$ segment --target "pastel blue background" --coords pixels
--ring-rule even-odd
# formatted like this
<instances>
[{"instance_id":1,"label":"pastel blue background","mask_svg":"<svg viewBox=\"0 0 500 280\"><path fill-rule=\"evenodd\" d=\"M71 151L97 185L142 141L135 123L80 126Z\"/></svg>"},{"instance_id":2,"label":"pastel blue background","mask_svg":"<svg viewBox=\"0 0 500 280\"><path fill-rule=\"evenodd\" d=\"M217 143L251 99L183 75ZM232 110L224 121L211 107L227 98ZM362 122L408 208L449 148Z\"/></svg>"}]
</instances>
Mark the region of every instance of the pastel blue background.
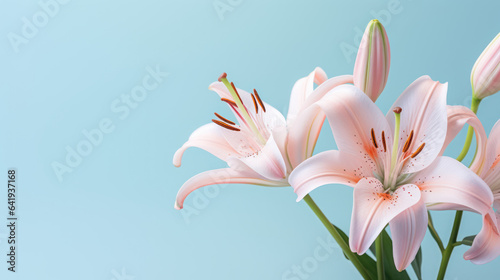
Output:
<instances>
[{"instance_id":1,"label":"pastel blue background","mask_svg":"<svg viewBox=\"0 0 500 280\"><path fill-rule=\"evenodd\" d=\"M192 212L175 211L173 207L176 192L185 180L202 171L224 166L223 162L203 151L195 149L187 151L182 168L172 166L172 156L194 129L210 121L214 111L228 114L227 109L207 87L225 70L240 88L258 90L266 101L286 114L290 91L295 81L319 66L330 76L352 73L355 54L344 55L340 45L356 46L355 41L370 19L377 17L385 24L392 49L391 71L386 89L378 103L384 112L409 83L426 73L436 80L449 82L449 104L467 105L470 101L469 74L474 61L488 43L500 30L499 1L483 1L479 4L466 1L296 1L232 0L232 9L219 17L213 6L216 1L122 1L72 0L65 4L16 52L8 37L11 32L21 35L24 17L30 18L42 9L36 0L2 1L0 5L0 109L0 175L12 166L18 168L18 273L9 273L4 261L7 252L5 219L7 215L6 189L0 189L0 279L301 279L284 277L289 269L311 259L322 240L327 240L328 233L305 204L295 202L296 196L290 188L273 189L251 186L221 186L196 192L185 201ZM60 182L52 169L53 162L65 163L67 145L74 149L84 138L82 131L95 129L104 118L109 118L115 128ZM331 220L348 231L352 202L352 189L342 186L324 186L311 194ZM114 101L127 94L148 75L146 67L157 68L170 74L123 119L110 109ZM307 275L308 279L355 279L360 278L337 247ZM466 248L459 247L452 258L446 279L496 278L500 259L478 267L461 259ZM430 235L424 239L424 279L435 279L441 257ZM497 94L481 104L479 114L488 132L499 117ZM477 233L482 225L479 216L466 213L460 237ZM447 240L453 217L452 212L433 213L441 235ZM325 127L316 151L335 148L329 128ZM449 149L449 155L457 155L463 140L464 133Z\"/></svg>"}]
</instances>

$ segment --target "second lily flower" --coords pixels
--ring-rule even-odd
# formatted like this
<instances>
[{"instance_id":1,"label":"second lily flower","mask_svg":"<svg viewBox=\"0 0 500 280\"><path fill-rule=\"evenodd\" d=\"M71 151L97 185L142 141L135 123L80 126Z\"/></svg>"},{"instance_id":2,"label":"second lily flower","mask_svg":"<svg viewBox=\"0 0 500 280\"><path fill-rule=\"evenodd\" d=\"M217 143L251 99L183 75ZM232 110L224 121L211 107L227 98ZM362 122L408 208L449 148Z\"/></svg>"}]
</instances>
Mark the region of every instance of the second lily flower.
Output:
<instances>
[{"instance_id":1,"label":"second lily flower","mask_svg":"<svg viewBox=\"0 0 500 280\"><path fill-rule=\"evenodd\" d=\"M200 127L192 134L187 142L174 154L173 164L180 167L183 154L188 147L196 147L206 150L229 164L228 168L207 171L194 176L185 183L178 192L175 205L175 209L182 209L185 198L193 191L204 186L216 184L250 184L268 186L288 186L288 176L295 167L312 155L316 142L325 119L325 115L321 112L306 110L310 105L319 100L328 92L337 86L353 82L351 75L340 76L329 79L321 68L316 68L310 75L297 81L292 90L287 121L277 109L262 101L257 92L249 93L236 87L227 80L225 73L219 78L219 82L212 83L209 88L217 93L233 112L238 124L216 113L212 123ZM319 86L314 90L314 82Z\"/></svg>"}]
</instances>

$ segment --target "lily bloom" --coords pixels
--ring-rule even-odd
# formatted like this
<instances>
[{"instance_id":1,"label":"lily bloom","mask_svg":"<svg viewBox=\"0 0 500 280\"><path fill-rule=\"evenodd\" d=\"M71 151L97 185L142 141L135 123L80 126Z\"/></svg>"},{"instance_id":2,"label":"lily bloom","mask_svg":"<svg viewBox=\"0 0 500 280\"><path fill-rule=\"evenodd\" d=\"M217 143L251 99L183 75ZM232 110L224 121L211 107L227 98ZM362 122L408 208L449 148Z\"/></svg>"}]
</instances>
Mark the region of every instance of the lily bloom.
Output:
<instances>
[{"instance_id":1,"label":"lily bloom","mask_svg":"<svg viewBox=\"0 0 500 280\"><path fill-rule=\"evenodd\" d=\"M288 177L293 168L312 155L313 150L325 118L322 112L307 112L307 107L320 99L333 88L339 85L353 82L352 76L340 76L329 79L321 68L316 68L310 75L297 81L292 90L288 115L288 120L277 110L263 101L255 89L252 94L236 87L227 80L225 73L219 78L219 82L212 83L209 88L217 93L234 114L236 121L232 121L216 113L212 123L204 125L193 132L189 139L175 154L173 160L174 165L180 167L184 151L190 147L197 147L205 150L228 163L228 168L206 171L195 176L185 182L178 192L175 204L175 209L182 209L184 200L192 191L205 186L217 184L250 184L266 186L289 186ZM308 118L301 117L303 113L307 113ZM319 87L314 89L315 82Z\"/></svg>"},{"instance_id":2,"label":"lily bloom","mask_svg":"<svg viewBox=\"0 0 500 280\"><path fill-rule=\"evenodd\" d=\"M483 221L483 227L479 234L476 236L470 249L464 254L464 258L476 264L483 264L491 261L500 256L500 164L500 121L498 121L493 128L487 141L485 153L483 154L478 151L476 158L473 163L480 167L477 171L480 176L489 185L494 197L494 207L497 211L493 214L484 216Z\"/></svg>"},{"instance_id":3,"label":"lily bloom","mask_svg":"<svg viewBox=\"0 0 500 280\"><path fill-rule=\"evenodd\" d=\"M348 85L339 86L317 103L316 107L325 112L339 150L326 151L310 158L297 167L290 176L289 181L300 199L319 186L327 184L343 184L354 187L352 216L349 243L351 250L359 254L364 254L382 231L389 224L393 240L393 251L396 268L401 271L411 263L417 253L426 231L428 222L427 210L440 210L451 209L470 210L482 214L487 213L493 200L491 192L486 184L472 171L454 159L439 155L446 139L447 125L446 97L447 85L432 80L427 76L423 76L412 83L396 101L386 117L369 97L356 87Z\"/></svg>"}]
</instances>

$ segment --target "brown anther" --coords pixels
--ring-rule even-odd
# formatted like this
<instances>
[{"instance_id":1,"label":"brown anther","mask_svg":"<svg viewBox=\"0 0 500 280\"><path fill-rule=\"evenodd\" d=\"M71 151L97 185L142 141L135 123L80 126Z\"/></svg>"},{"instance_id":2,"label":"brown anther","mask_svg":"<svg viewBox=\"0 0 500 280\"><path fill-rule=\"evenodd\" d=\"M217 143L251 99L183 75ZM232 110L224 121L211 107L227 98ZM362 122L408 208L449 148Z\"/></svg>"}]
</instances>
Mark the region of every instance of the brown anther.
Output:
<instances>
[{"instance_id":1,"label":"brown anther","mask_svg":"<svg viewBox=\"0 0 500 280\"><path fill-rule=\"evenodd\" d=\"M382 131L382 143L384 148L384 152L388 151L387 150L386 146L385 133L386 132Z\"/></svg>"},{"instance_id":2,"label":"brown anther","mask_svg":"<svg viewBox=\"0 0 500 280\"><path fill-rule=\"evenodd\" d=\"M223 73L219 76L218 81L220 82L223 80L221 79L226 79L227 78L227 74L225 72Z\"/></svg>"},{"instance_id":3,"label":"brown anther","mask_svg":"<svg viewBox=\"0 0 500 280\"><path fill-rule=\"evenodd\" d=\"M243 105L243 102L235 86L233 82L231 82L231 85L235 92L238 98Z\"/></svg>"},{"instance_id":4,"label":"brown anther","mask_svg":"<svg viewBox=\"0 0 500 280\"><path fill-rule=\"evenodd\" d=\"M399 114L402 112L402 108L400 107L395 107L393 110L394 113Z\"/></svg>"},{"instance_id":5,"label":"brown anther","mask_svg":"<svg viewBox=\"0 0 500 280\"><path fill-rule=\"evenodd\" d=\"M419 147L411 156L411 158L415 158L423 149L425 145L425 143L422 143Z\"/></svg>"},{"instance_id":6,"label":"brown anther","mask_svg":"<svg viewBox=\"0 0 500 280\"><path fill-rule=\"evenodd\" d=\"M413 138L414 132L415 131L411 130L410 134L407 139L403 148L402 152L405 153L407 152L410 147L411 143Z\"/></svg>"},{"instance_id":7,"label":"brown anther","mask_svg":"<svg viewBox=\"0 0 500 280\"><path fill-rule=\"evenodd\" d=\"M224 122L218 120L212 119L212 123L213 122L218 125L229 130L236 131L240 131L240 129L232 126Z\"/></svg>"},{"instance_id":8,"label":"brown anther","mask_svg":"<svg viewBox=\"0 0 500 280\"><path fill-rule=\"evenodd\" d=\"M236 106L238 105L233 101L226 98L221 98L221 101L223 101L229 104L229 105Z\"/></svg>"},{"instance_id":9,"label":"brown anther","mask_svg":"<svg viewBox=\"0 0 500 280\"><path fill-rule=\"evenodd\" d=\"M376 149L377 147L378 149L378 146L375 135L374 129L372 127L371 132L371 134L372 142Z\"/></svg>"},{"instance_id":10,"label":"brown anther","mask_svg":"<svg viewBox=\"0 0 500 280\"><path fill-rule=\"evenodd\" d=\"M265 106L260 97L255 89L254 90L254 94L257 99L258 102L262 108L265 113L266 111L266 110Z\"/></svg>"},{"instance_id":11,"label":"brown anther","mask_svg":"<svg viewBox=\"0 0 500 280\"><path fill-rule=\"evenodd\" d=\"M223 121L231 125L233 125L237 124L223 117L219 114L215 112L216 113L214 113L216 117L217 117Z\"/></svg>"},{"instance_id":12,"label":"brown anther","mask_svg":"<svg viewBox=\"0 0 500 280\"><path fill-rule=\"evenodd\" d=\"M257 114L259 111L257 101L254 95L252 93L251 97L252 96L253 101L255 108Z\"/></svg>"}]
</instances>

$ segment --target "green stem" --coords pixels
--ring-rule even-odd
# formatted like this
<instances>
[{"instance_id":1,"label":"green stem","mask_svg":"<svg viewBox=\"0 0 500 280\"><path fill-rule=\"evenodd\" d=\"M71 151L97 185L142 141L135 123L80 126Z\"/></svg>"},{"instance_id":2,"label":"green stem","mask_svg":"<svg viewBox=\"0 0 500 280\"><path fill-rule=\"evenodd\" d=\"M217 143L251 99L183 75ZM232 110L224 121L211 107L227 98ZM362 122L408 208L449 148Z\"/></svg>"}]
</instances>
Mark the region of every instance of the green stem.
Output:
<instances>
[{"instance_id":1,"label":"green stem","mask_svg":"<svg viewBox=\"0 0 500 280\"><path fill-rule=\"evenodd\" d=\"M431 214L428 210L428 227L432 236L435 240L441 252L442 254L445 250L444 245L439 235L434 226L434 225Z\"/></svg>"},{"instance_id":2,"label":"green stem","mask_svg":"<svg viewBox=\"0 0 500 280\"><path fill-rule=\"evenodd\" d=\"M364 279L371 279L365 270L358 258L350 249L347 243L346 244L339 232L335 228L310 196L311 195L305 195L304 199L308 205L313 211L327 229L332 236L342 249L344 253L357 269Z\"/></svg>"},{"instance_id":3,"label":"green stem","mask_svg":"<svg viewBox=\"0 0 500 280\"><path fill-rule=\"evenodd\" d=\"M456 214L453 227L447 247L443 253L442 260L437 279L439 280L443 280L444 278L449 261L454 248L455 248L457 242L457 238L463 214L463 211L456 211ZM466 156L470 148L474 131L470 125L469 127L465 143L461 153L456 159L461 162ZM482 100L474 97L473 96L471 104L471 109L476 115L481 101ZM476 146L476 153L477 151L477 144Z\"/></svg>"},{"instance_id":4,"label":"green stem","mask_svg":"<svg viewBox=\"0 0 500 280\"><path fill-rule=\"evenodd\" d=\"M474 129L470 126L469 126L464 146L460 154L457 158L458 161L462 161L466 156L470 148L473 137ZM471 104L471 110L476 114L477 114L478 108L481 101L481 99L478 99L473 97Z\"/></svg>"},{"instance_id":5,"label":"green stem","mask_svg":"<svg viewBox=\"0 0 500 280\"><path fill-rule=\"evenodd\" d=\"M378 280L384 280L385 278L384 266L383 261L383 239L382 232L377 238L375 242L376 250L377 277Z\"/></svg>"},{"instance_id":6,"label":"green stem","mask_svg":"<svg viewBox=\"0 0 500 280\"><path fill-rule=\"evenodd\" d=\"M456 214L454 223L451 235L450 234L450 239L446 248L443 254L442 260L437 279L439 280L443 280L445 275L448 264L455 245L459 230L463 213L463 211L457 211Z\"/></svg>"}]
</instances>

